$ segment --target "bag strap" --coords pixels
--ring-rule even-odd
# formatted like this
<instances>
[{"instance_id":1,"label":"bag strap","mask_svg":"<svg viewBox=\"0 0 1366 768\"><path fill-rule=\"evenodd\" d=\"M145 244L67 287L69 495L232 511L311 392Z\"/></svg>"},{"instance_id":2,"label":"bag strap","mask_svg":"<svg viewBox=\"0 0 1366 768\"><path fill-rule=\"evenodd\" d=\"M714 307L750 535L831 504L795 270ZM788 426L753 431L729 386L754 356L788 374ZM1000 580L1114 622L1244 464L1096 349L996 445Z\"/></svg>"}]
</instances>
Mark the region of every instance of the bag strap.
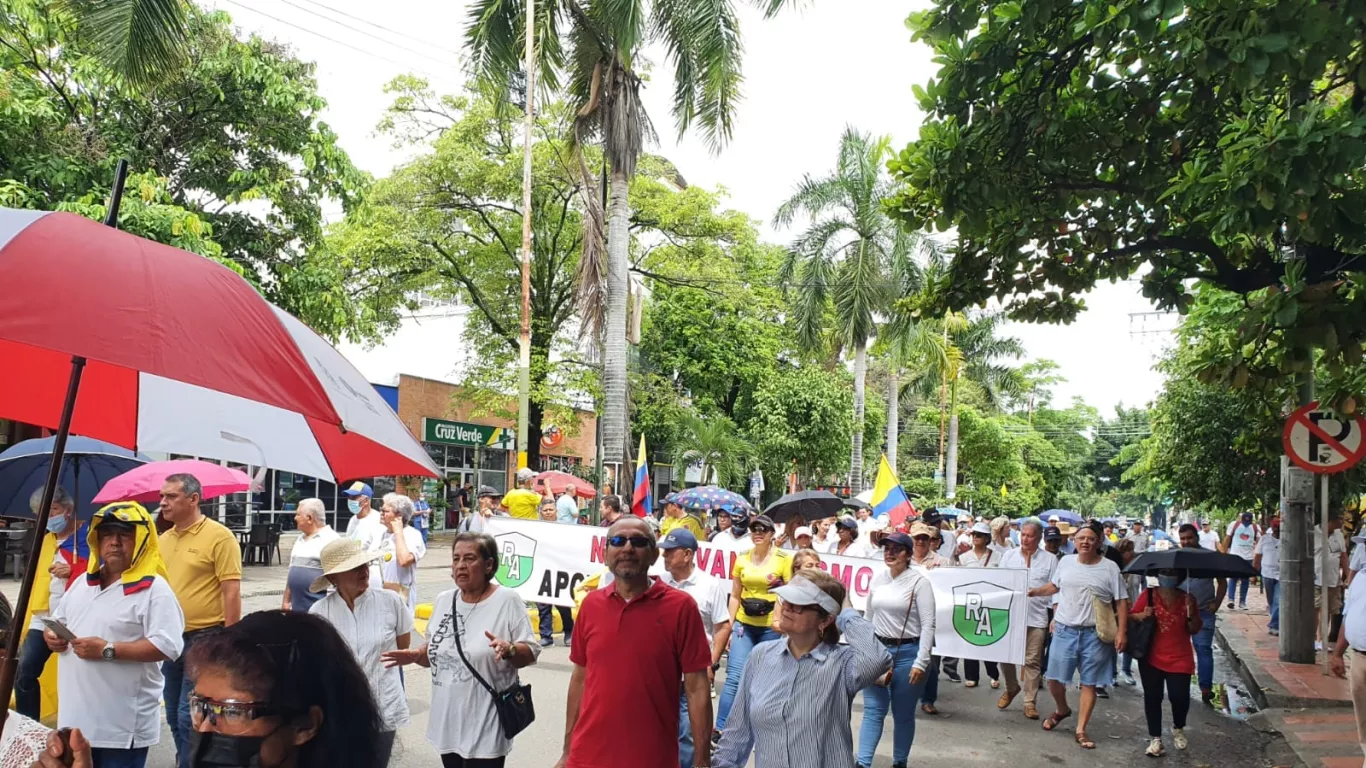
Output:
<instances>
[{"instance_id":1,"label":"bag strap","mask_svg":"<svg viewBox=\"0 0 1366 768\"><path fill-rule=\"evenodd\" d=\"M497 698L497 693L492 687L474 668L470 663L464 652L460 638L461 634L461 626L458 626L462 621L457 611L453 601L452 608L452 613L454 618L458 625L453 632L457 651L461 659L476 681L496 700ZM460 597L456 595L452 598L457 601Z\"/></svg>"},{"instance_id":2,"label":"bag strap","mask_svg":"<svg viewBox=\"0 0 1366 768\"><path fill-rule=\"evenodd\" d=\"M911 596L906 615L903 620L903 625L899 633L898 638L897 649L899 650L905 641L904 633L909 620L910 611L914 610L916 597L915 588L918 584L918 581L912 585Z\"/></svg>"}]
</instances>

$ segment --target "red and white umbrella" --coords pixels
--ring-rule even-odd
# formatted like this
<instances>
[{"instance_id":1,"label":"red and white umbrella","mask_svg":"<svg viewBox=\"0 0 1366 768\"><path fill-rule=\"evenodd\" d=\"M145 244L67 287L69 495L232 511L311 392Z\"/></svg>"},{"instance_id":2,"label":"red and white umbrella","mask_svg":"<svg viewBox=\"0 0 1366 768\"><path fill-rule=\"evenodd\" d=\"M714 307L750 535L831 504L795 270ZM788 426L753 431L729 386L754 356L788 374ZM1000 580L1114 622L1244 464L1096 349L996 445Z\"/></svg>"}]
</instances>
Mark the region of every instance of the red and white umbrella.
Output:
<instances>
[{"instance_id":1,"label":"red and white umbrella","mask_svg":"<svg viewBox=\"0 0 1366 768\"><path fill-rule=\"evenodd\" d=\"M133 449L212 457L337 480L380 475L439 475L425 451L361 374L328 343L295 318L267 302L242 277L209 259L134 236L76 215L0 208L0 417L57 429L75 357L86 361L70 431Z\"/></svg>"},{"instance_id":2,"label":"red and white umbrella","mask_svg":"<svg viewBox=\"0 0 1366 768\"><path fill-rule=\"evenodd\" d=\"M535 485L539 487L548 487L551 493L558 495L562 493L567 485L572 485L575 489L577 497L593 499L597 494L591 482L587 481L565 472L552 470L539 473L535 477Z\"/></svg>"}]
</instances>

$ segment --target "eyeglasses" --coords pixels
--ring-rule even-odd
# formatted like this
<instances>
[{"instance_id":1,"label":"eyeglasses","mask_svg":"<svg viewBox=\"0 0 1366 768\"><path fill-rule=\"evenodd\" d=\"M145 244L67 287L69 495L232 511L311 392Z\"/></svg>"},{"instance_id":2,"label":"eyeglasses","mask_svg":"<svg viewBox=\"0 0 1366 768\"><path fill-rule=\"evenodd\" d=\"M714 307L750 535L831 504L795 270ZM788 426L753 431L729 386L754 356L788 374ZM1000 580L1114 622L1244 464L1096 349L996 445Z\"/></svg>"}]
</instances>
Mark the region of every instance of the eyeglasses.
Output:
<instances>
[{"instance_id":1,"label":"eyeglasses","mask_svg":"<svg viewBox=\"0 0 1366 768\"><path fill-rule=\"evenodd\" d=\"M801 614L814 611L821 611L820 607L816 605L798 605L786 602L783 602L783 609L796 613Z\"/></svg>"},{"instance_id":2,"label":"eyeglasses","mask_svg":"<svg viewBox=\"0 0 1366 768\"><path fill-rule=\"evenodd\" d=\"M645 549L653 546L654 542L650 537L639 535L634 536L618 535L608 537L608 545L614 547L624 547L629 543L633 548L640 549Z\"/></svg>"},{"instance_id":3,"label":"eyeglasses","mask_svg":"<svg viewBox=\"0 0 1366 768\"><path fill-rule=\"evenodd\" d=\"M207 719L211 726L224 732L244 730L250 727L253 721L261 718L279 715L279 711L265 702L249 701L240 701L231 699L217 700L191 692L188 697L192 725L197 728Z\"/></svg>"}]
</instances>

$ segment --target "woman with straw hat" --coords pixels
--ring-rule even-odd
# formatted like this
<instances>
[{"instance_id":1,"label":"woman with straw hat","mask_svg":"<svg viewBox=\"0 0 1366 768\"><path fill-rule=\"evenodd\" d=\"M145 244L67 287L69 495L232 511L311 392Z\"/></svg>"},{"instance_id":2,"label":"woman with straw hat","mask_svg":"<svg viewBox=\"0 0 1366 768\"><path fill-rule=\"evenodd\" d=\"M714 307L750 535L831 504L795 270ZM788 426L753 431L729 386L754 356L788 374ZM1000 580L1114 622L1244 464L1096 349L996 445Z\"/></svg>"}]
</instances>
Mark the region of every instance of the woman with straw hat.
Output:
<instances>
[{"instance_id":1,"label":"woman with straw hat","mask_svg":"<svg viewBox=\"0 0 1366 768\"><path fill-rule=\"evenodd\" d=\"M358 540L343 538L328 543L320 553L323 574L310 585L311 592L322 592L330 586L335 590L311 606L309 613L327 621L335 628L352 652L369 683L381 716L380 751L382 764L388 762L397 728L407 725L410 720L408 704L398 669L385 669L382 656L385 652L408 648L413 626L412 614L399 595L391 590L369 589L369 565L376 555L364 549Z\"/></svg>"}]
</instances>

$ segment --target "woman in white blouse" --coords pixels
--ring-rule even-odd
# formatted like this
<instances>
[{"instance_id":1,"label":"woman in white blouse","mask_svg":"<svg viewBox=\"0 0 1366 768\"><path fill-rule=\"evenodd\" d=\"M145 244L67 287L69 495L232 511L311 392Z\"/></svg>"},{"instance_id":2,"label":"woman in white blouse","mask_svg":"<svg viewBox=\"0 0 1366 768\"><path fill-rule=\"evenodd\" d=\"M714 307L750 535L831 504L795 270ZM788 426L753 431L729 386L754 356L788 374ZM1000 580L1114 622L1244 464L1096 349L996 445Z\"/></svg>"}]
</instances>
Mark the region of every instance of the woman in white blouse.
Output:
<instances>
[{"instance_id":1,"label":"woman in white blouse","mask_svg":"<svg viewBox=\"0 0 1366 768\"><path fill-rule=\"evenodd\" d=\"M457 588L440 593L434 605L427 644L417 649L385 653L386 664L400 665L414 663L432 669L431 708L427 736L440 754L444 768L502 768L513 742L504 735L491 694L479 680L499 692L518 684L518 669L535 663L541 649L532 630L526 604L514 590L502 588L493 578L498 565L497 544L488 534L466 532L457 535L452 546L452 575Z\"/></svg>"},{"instance_id":2,"label":"woman in white blouse","mask_svg":"<svg viewBox=\"0 0 1366 768\"><path fill-rule=\"evenodd\" d=\"M971 530L972 548L957 555L958 565L965 567L999 567L1004 553L998 550L993 543L994 528L986 522L977 522ZM970 688L978 687L980 680L981 663L974 659L964 659L964 686ZM985 665L992 689L1000 689L1000 674L998 665L994 662L988 661Z\"/></svg>"},{"instance_id":3,"label":"woman in white blouse","mask_svg":"<svg viewBox=\"0 0 1366 768\"><path fill-rule=\"evenodd\" d=\"M376 555L366 551L357 539L343 538L328 543L321 552L322 575L310 585L310 592L321 592L332 586L335 590L312 605L309 613L318 616L333 625L351 650L369 683L380 712L382 723L379 750L384 763L388 762L397 728L407 725L410 720L408 704L398 670L385 668L381 657L383 653L408 648L413 624L412 614L397 593L387 590L369 590L369 563Z\"/></svg>"},{"instance_id":4,"label":"woman in white blouse","mask_svg":"<svg viewBox=\"0 0 1366 768\"><path fill-rule=\"evenodd\" d=\"M931 661L936 609L933 587L924 575L910 566L913 541L909 535L897 532L885 535L882 540L883 558L887 568L878 572L871 581L865 616L872 623L876 637L892 656L893 668L873 685L864 689L864 713L859 735L858 764L863 767L871 766L889 708L893 719L893 766L906 766L915 735L915 710L924 688Z\"/></svg>"}]
</instances>

